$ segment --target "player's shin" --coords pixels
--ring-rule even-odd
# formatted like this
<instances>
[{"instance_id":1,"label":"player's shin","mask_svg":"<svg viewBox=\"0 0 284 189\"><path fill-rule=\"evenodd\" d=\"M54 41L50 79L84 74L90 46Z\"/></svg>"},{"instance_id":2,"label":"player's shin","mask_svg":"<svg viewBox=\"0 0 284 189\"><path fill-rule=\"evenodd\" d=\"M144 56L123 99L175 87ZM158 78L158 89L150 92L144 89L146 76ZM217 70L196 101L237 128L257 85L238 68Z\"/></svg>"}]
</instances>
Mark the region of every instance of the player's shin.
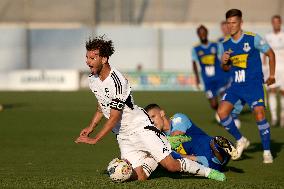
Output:
<instances>
[{"instance_id":1,"label":"player's shin","mask_svg":"<svg viewBox=\"0 0 284 189\"><path fill-rule=\"evenodd\" d=\"M202 176L207 177L209 174L211 169L200 164L194 161L190 160L186 158L182 158L177 160L180 162L181 168L181 172L187 172L194 175L195 176Z\"/></svg>"},{"instance_id":2,"label":"player's shin","mask_svg":"<svg viewBox=\"0 0 284 189\"><path fill-rule=\"evenodd\" d=\"M191 174L195 176L200 176L207 177L207 178L219 181L225 181L226 179L225 175L222 173L218 171L204 166L194 161L184 158L180 159L177 160L180 162L181 169L181 172L186 172Z\"/></svg>"},{"instance_id":3,"label":"player's shin","mask_svg":"<svg viewBox=\"0 0 284 189\"><path fill-rule=\"evenodd\" d=\"M274 93L269 93L269 98L268 96L269 102L269 104L271 116L271 125L274 126L277 124L277 105L276 94Z\"/></svg>"},{"instance_id":4,"label":"player's shin","mask_svg":"<svg viewBox=\"0 0 284 189\"><path fill-rule=\"evenodd\" d=\"M241 139L242 135L236 126L233 119L231 115L229 115L229 116L221 120L221 123L228 132L237 140Z\"/></svg>"},{"instance_id":5,"label":"player's shin","mask_svg":"<svg viewBox=\"0 0 284 189\"><path fill-rule=\"evenodd\" d=\"M264 150L270 150L270 128L269 124L265 118L264 120L257 122L257 124L259 131L263 147Z\"/></svg>"},{"instance_id":6,"label":"player's shin","mask_svg":"<svg viewBox=\"0 0 284 189\"><path fill-rule=\"evenodd\" d=\"M147 177L147 179L156 168L157 168L158 164L158 163L154 158L150 157L146 157L142 166L143 170L145 173Z\"/></svg>"},{"instance_id":7,"label":"player's shin","mask_svg":"<svg viewBox=\"0 0 284 189\"><path fill-rule=\"evenodd\" d=\"M280 121L280 125L283 129L284 127L284 95L281 95L280 101L282 102L280 102L281 106Z\"/></svg>"}]
</instances>

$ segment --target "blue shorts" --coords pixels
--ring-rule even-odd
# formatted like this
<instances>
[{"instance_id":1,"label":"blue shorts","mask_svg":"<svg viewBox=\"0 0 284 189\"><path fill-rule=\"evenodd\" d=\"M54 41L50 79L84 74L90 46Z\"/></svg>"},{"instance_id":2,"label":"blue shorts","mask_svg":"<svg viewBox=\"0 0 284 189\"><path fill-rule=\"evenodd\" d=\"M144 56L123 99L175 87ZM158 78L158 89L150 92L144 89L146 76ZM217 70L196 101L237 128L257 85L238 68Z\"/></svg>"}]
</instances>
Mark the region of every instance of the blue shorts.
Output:
<instances>
[{"instance_id":1,"label":"blue shorts","mask_svg":"<svg viewBox=\"0 0 284 189\"><path fill-rule=\"evenodd\" d=\"M233 85L229 88L226 91L222 98L222 101L227 101L234 105L238 100L240 100L248 104L251 109L252 110L253 110L255 106L261 106L265 107L265 88L262 82L252 82L252 83L245 85Z\"/></svg>"},{"instance_id":2,"label":"blue shorts","mask_svg":"<svg viewBox=\"0 0 284 189\"><path fill-rule=\"evenodd\" d=\"M229 84L229 81L225 79L221 79L219 80L215 80L207 82L204 82L206 97L209 99L213 98L219 95L226 90Z\"/></svg>"}]
</instances>

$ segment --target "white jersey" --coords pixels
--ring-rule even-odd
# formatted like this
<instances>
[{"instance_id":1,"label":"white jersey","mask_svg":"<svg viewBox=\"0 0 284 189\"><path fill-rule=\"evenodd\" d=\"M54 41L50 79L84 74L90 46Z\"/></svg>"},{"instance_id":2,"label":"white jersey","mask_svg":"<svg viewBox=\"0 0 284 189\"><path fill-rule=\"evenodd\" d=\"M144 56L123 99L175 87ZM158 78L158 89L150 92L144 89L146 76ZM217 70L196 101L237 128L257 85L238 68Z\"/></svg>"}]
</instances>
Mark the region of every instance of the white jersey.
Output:
<instances>
[{"instance_id":1,"label":"white jersey","mask_svg":"<svg viewBox=\"0 0 284 189\"><path fill-rule=\"evenodd\" d=\"M127 79L118 71L112 67L109 76L103 81L96 75L89 75L89 86L92 91L95 95L101 108L104 115L108 120L110 116L110 110L115 109L123 112L122 117L118 125L112 130L115 134L128 133L134 132L137 129L142 129L136 127L140 127L136 124L142 121L147 121L150 123L149 117L143 109L135 105L131 93L131 88ZM142 124L141 127L145 127Z\"/></svg>"},{"instance_id":2,"label":"white jersey","mask_svg":"<svg viewBox=\"0 0 284 189\"><path fill-rule=\"evenodd\" d=\"M273 50L275 54L276 65L275 74L276 83L272 85L269 86L269 88L281 87L279 88L282 90L284 90L284 79L283 75L284 71L284 32L280 31L282 32L280 32L276 34L274 32L268 33L265 37L266 40ZM268 78L269 74L269 69L268 64L263 66L263 70L265 78L266 79Z\"/></svg>"},{"instance_id":3,"label":"white jersey","mask_svg":"<svg viewBox=\"0 0 284 189\"><path fill-rule=\"evenodd\" d=\"M278 33L277 34L273 32L267 34L265 37L266 40L271 47L275 53L276 63L276 74L278 73L283 74L284 72L284 32L282 31Z\"/></svg>"}]
</instances>

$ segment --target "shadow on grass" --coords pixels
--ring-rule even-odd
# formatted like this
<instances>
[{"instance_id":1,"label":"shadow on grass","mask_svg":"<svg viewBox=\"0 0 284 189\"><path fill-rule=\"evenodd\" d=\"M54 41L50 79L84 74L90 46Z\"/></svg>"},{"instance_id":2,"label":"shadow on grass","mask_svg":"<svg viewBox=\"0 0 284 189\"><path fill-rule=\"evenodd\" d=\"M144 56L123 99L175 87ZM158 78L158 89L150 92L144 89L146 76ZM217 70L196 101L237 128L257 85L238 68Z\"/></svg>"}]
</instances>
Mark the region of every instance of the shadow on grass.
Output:
<instances>
[{"instance_id":1,"label":"shadow on grass","mask_svg":"<svg viewBox=\"0 0 284 189\"><path fill-rule=\"evenodd\" d=\"M231 171L229 172L240 173L245 173L243 169L238 168L230 166L226 166L225 168L224 166L223 172L228 172Z\"/></svg>"},{"instance_id":2,"label":"shadow on grass","mask_svg":"<svg viewBox=\"0 0 284 189\"><path fill-rule=\"evenodd\" d=\"M166 177L164 178L181 179L187 179L192 177L193 178L194 176L194 179L207 179L203 177L197 177L186 173L176 172L170 172L165 169L161 166L159 165L155 171L150 175L150 179L156 179ZM103 175L104 175L108 176L108 172L106 170L102 170L101 173Z\"/></svg>"},{"instance_id":3,"label":"shadow on grass","mask_svg":"<svg viewBox=\"0 0 284 189\"><path fill-rule=\"evenodd\" d=\"M165 177L173 179L189 179L194 177L194 179L207 179L203 177L197 177L186 173L176 172L170 172L165 169L159 165L155 171L151 174L150 179L156 179L160 178Z\"/></svg>"},{"instance_id":4,"label":"shadow on grass","mask_svg":"<svg viewBox=\"0 0 284 189\"><path fill-rule=\"evenodd\" d=\"M274 140L271 140L271 151L274 158L276 158L278 154L281 150L284 144L284 143L275 142ZM261 151L263 151L262 144L263 143L251 143L251 144L247 150L244 151L250 153Z\"/></svg>"},{"instance_id":5,"label":"shadow on grass","mask_svg":"<svg viewBox=\"0 0 284 189\"><path fill-rule=\"evenodd\" d=\"M17 103L13 104L2 104L5 111L6 108L6 110L9 109L19 108L28 106L28 104L24 103Z\"/></svg>"}]
</instances>

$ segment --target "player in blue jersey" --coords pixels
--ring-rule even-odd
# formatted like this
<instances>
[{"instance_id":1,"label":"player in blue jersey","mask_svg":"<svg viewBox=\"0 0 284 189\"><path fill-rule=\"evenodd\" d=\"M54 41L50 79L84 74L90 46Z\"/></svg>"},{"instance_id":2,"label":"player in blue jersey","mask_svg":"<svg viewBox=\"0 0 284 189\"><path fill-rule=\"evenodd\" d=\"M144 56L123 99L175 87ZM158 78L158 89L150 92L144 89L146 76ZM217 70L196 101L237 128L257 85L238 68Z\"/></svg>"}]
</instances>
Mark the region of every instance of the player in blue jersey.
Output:
<instances>
[{"instance_id":1,"label":"player in blue jersey","mask_svg":"<svg viewBox=\"0 0 284 189\"><path fill-rule=\"evenodd\" d=\"M239 100L234 106L234 108L231 114L234 120L235 124L238 129L240 129L241 125L241 123L238 117L241 112L243 108L244 104L243 102ZM219 49L223 49L222 48L222 43L224 40L225 39L230 36L229 29L228 31L227 23L226 21L222 21L220 24L220 29L222 33L222 35L218 40ZM232 80L232 78L230 78L230 83ZM220 54L220 58L221 60L221 56ZM220 51L221 54L221 50Z\"/></svg>"},{"instance_id":2,"label":"player in blue jersey","mask_svg":"<svg viewBox=\"0 0 284 189\"><path fill-rule=\"evenodd\" d=\"M224 40L223 43L222 68L226 70L230 70L233 80L231 85L224 95L221 103L218 109L218 114L221 120L221 123L230 134L237 140L236 146L239 157L235 158L239 159L244 149L246 149L250 143L245 137L243 137L235 125L230 114L233 108L233 105L239 100L246 102L250 107L254 114L259 131L264 150L263 157L263 163L273 163L273 158L270 149L270 126L265 117L265 110L264 83L260 56L260 52L264 53L269 58L270 74L266 82L267 86L275 83L275 56L273 51L265 41L259 35L248 32L244 32L241 27L243 22L242 19L242 12L237 9L232 9L226 12L226 17L227 25L231 36Z\"/></svg>"},{"instance_id":3,"label":"player in blue jersey","mask_svg":"<svg viewBox=\"0 0 284 189\"><path fill-rule=\"evenodd\" d=\"M228 140L223 137L212 137L208 135L198 127L185 115L181 113L176 113L170 120L166 115L164 110L160 108L160 106L156 104L148 104L145 108L155 126L169 136L176 136L179 138L172 138L178 141L171 141L171 137L168 138L170 142L172 147L177 153L171 153L174 158L186 157L190 159L198 162L208 167L221 171L230 159L231 155L235 157L237 152L234 147ZM188 139L183 138L183 135L187 135Z\"/></svg>"},{"instance_id":4,"label":"player in blue jersey","mask_svg":"<svg viewBox=\"0 0 284 189\"><path fill-rule=\"evenodd\" d=\"M218 108L218 95L225 91L226 87L229 82L229 74L223 71L220 65L221 65L218 55L220 55L220 51L218 47L218 43L214 42L210 42L208 39L208 29L202 25L197 28L197 33L200 40L200 44L195 46L192 50L192 57L193 69L196 79L197 86L199 87L200 82L197 64L198 63L201 70L201 76L204 84L206 96L209 100L210 105L212 109L216 111Z\"/></svg>"}]
</instances>

